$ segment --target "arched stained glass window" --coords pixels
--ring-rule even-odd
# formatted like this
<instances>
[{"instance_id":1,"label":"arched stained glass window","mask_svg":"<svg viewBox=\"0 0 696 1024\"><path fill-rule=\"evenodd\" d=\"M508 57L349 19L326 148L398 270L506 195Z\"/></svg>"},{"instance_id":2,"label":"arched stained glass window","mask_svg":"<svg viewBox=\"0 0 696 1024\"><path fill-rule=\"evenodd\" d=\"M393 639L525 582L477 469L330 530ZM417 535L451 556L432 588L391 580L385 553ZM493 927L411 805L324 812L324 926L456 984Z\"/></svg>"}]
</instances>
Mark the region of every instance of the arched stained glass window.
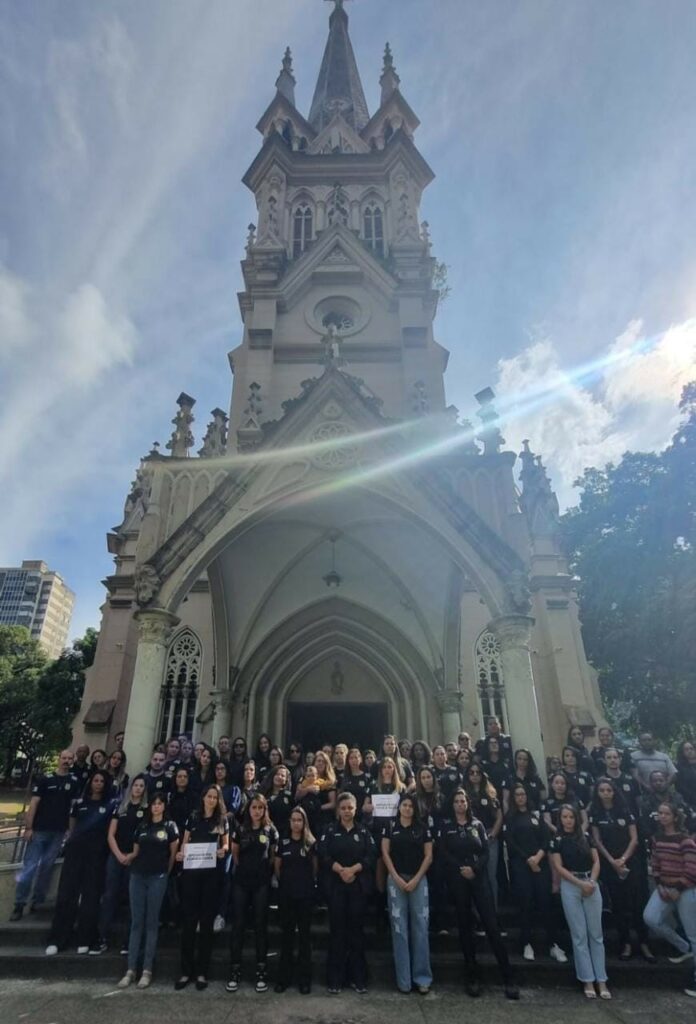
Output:
<instances>
[{"instance_id":1,"label":"arched stained glass window","mask_svg":"<svg viewBox=\"0 0 696 1024\"><path fill-rule=\"evenodd\" d=\"M476 662L478 694L481 711L483 729L490 717L497 717L500 721L503 732L509 733L509 726L504 681L502 673L500 644L496 635L490 631L486 631L480 635L476 645Z\"/></svg>"},{"instance_id":2,"label":"arched stained glass window","mask_svg":"<svg viewBox=\"0 0 696 1024\"><path fill-rule=\"evenodd\" d=\"M363 236L367 245L380 256L384 256L384 241L383 214L381 209L376 203L371 203L366 206L363 215Z\"/></svg>"},{"instance_id":3,"label":"arched stained glass window","mask_svg":"<svg viewBox=\"0 0 696 1024\"><path fill-rule=\"evenodd\" d=\"M311 206L304 204L296 208L293 219L293 258L297 258L305 252L312 239L313 227L313 216Z\"/></svg>"},{"instance_id":4,"label":"arched stained glass window","mask_svg":"<svg viewBox=\"0 0 696 1024\"><path fill-rule=\"evenodd\" d=\"M190 629L184 629L173 639L167 660L165 676L161 693L161 714L159 734L159 742L165 742L169 736L185 733L191 736L193 732L200 679L202 650L198 639Z\"/></svg>"}]
</instances>

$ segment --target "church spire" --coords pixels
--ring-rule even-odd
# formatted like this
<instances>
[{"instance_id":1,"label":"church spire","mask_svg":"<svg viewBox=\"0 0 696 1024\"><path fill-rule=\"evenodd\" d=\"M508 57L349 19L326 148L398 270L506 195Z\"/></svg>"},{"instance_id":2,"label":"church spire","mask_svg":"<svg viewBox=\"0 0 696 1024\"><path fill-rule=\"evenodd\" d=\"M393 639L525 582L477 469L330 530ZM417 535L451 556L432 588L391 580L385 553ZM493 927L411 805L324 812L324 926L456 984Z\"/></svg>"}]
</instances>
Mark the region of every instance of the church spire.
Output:
<instances>
[{"instance_id":1,"label":"church spire","mask_svg":"<svg viewBox=\"0 0 696 1024\"><path fill-rule=\"evenodd\" d=\"M276 83L277 90L294 106L295 104L295 95L294 91L296 82L293 72L291 49L287 46L282 63L282 68Z\"/></svg>"},{"instance_id":2,"label":"church spire","mask_svg":"<svg viewBox=\"0 0 696 1024\"><path fill-rule=\"evenodd\" d=\"M329 34L308 119L317 132L321 131L337 113L341 113L347 122L358 132L367 124L369 117L367 105L348 31L348 17L343 5L344 0L333 0L335 7L329 19Z\"/></svg>"},{"instance_id":3,"label":"church spire","mask_svg":"<svg viewBox=\"0 0 696 1024\"><path fill-rule=\"evenodd\" d=\"M386 42L383 60L383 68L379 83L381 87L381 103L383 104L387 101L394 91L398 89L401 80L395 70L392 52L389 42Z\"/></svg>"}]
</instances>

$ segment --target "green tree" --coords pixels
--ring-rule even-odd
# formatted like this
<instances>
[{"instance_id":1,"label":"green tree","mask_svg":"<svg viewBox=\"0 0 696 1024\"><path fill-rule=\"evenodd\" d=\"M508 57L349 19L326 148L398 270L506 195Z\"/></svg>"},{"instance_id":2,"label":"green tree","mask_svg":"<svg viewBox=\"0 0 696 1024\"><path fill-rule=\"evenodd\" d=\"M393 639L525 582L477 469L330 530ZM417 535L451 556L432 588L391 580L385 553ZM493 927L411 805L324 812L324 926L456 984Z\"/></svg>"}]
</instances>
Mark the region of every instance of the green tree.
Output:
<instances>
[{"instance_id":1,"label":"green tree","mask_svg":"<svg viewBox=\"0 0 696 1024\"><path fill-rule=\"evenodd\" d=\"M696 721L696 382L685 387L680 405L684 417L668 448L663 453L626 453L618 464L586 470L578 484L581 488L580 505L569 510L562 519L564 542L572 571L579 576L579 597L583 636L589 659L597 670L607 710L617 726L628 729L649 728L667 741Z\"/></svg>"}]
</instances>

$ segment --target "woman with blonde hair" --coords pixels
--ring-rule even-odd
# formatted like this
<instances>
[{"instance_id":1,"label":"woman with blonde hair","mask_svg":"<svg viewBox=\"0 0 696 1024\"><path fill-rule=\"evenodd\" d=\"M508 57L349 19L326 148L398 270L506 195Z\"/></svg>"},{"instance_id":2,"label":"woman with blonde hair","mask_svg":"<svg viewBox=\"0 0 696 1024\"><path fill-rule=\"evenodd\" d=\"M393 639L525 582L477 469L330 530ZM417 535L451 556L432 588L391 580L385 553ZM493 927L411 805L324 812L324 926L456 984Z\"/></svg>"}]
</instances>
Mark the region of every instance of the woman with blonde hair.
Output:
<instances>
[{"instance_id":1,"label":"woman with blonde hair","mask_svg":"<svg viewBox=\"0 0 696 1024\"><path fill-rule=\"evenodd\" d=\"M318 824L320 830L334 820L336 804L336 778L333 766L329 757L322 749L315 753L313 766L317 776L309 785L305 785L307 779L303 778L298 785L296 792L296 799L301 802L303 797L314 791L319 796L319 815Z\"/></svg>"}]
</instances>

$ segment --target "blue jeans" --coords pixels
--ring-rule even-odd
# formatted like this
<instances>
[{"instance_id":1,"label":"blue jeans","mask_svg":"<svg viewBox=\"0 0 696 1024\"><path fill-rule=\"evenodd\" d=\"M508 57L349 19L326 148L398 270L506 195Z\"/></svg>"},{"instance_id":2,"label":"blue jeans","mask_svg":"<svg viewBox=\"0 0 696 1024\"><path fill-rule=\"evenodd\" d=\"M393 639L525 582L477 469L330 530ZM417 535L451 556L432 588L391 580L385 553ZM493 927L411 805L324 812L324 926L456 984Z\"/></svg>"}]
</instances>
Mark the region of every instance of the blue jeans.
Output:
<instances>
[{"instance_id":1,"label":"blue jeans","mask_svg":"<svg viewBox=\"0 0 696 1024\"><path fill-rule=\"evenodd\" d=\"M33 902L37 904L45 902L50 886L53 867L61 849L65 832L35 831L26 847L22 868L18 874L15 898L16 905L24 906L28 901L34 876L36 876L34 891Z\"/></svg>"},{"instance_id":2,"label":"blue jeans","mask_svg":"<svg viewBox=\"0 0 696 1024\"><path fill-rule=\"evenodd\" d=\"M604 943L602 929L602 899L600 890L597 884L591 896L585 897L578 886L561 878L561 901L572 939L574 963L577 978L581 983L607 982Z\"/></svg>"},{"instance_id":3,"label":"blue jeans","mask_svg":"<svg viewBox=\"0 0 696 1024\"><path fill-rule=\"evenodd\" d=\"M413 892L407 894L397 887L390 875L387 882L387 889L397 987L403 992L410 992L413 984L429 987L432 983L432 974L430 960L428 925L429 919L428 878L422 878Z\"/></svg>"},{"instance_id":4,"label":"blue jeans","mask_svg":"<svg viewBox=\"0 0 696 1024\"><path fill-rule=\"evenodd\" d=\"M131 873L129 891L131 914L131 926L128 951L128 970L136 971L142 947L144 943L143 962L143 970L152 971L158 938L160 908L167 888L168 874L154 875Z\"/></svg>"},{"instance_id":5,"label":"blue jeans","mask_svg":"<svg viewBox=\"0 0 696 1024\"><path fill-rule=\"evenodd\" d=\"M644 910L644 921L650 930L677 949L679 953L687 953L691 949L696 956L696 887L682 891L677 902L670 902L663 900L657 889L654 890ZM683 939L675 930L678 916L688 940Z\"/></svg>"}]
</instances>

